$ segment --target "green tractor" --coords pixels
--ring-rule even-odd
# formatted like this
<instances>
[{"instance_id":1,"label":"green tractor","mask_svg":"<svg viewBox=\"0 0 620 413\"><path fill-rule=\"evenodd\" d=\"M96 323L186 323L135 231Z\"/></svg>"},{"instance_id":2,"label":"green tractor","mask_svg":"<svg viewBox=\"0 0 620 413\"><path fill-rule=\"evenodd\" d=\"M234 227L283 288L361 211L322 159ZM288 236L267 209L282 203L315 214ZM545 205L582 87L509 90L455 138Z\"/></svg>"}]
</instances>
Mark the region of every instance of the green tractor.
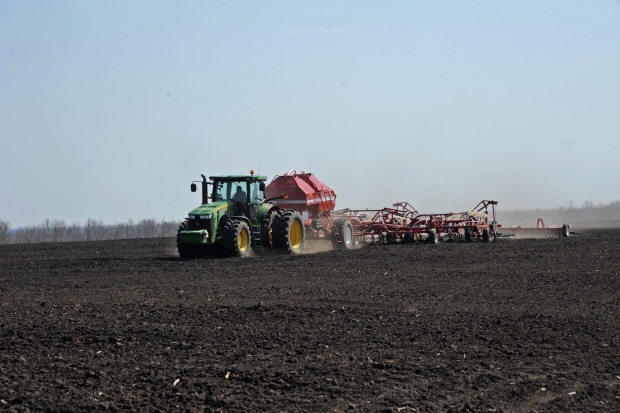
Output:
<instances>
[{"instance_id":1,"label":"green tractor","mask_svg":"<svg viewBox=\"0 0 620 413\"><path fill-rule=\"evenodd\" d=\"M271 251L292 254L300 254L304 246L305 237L304 224L301 214L297 210L281 209L269 201L286 197L284 196L268 199L264 198L266 176L254 175L254 171L250 171L250 175L210 176L209 181L202 175L202 180L191 183L191 192L197 192L196 182L202 183L202 204L189 212L188 216L180 226L177 235L177 249L181 258L197 258L218 255L237 257L247 257L252 251L265 252Z\"/></svg>"}]
</instances>

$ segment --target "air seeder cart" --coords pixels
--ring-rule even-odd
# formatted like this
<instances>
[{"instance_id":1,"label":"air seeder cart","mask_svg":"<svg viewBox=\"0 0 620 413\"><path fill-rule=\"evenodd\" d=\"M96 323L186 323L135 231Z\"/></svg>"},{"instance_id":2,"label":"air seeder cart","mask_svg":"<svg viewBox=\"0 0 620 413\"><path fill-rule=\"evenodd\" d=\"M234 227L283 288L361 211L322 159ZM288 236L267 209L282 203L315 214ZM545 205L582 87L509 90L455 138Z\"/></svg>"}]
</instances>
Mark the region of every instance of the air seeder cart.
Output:
<instances>
[{"instance_id":1,"label":"air seeder cart","mask_svg":"<svg viewBox=\"0 0 620 413\"><path fill-rule=\"evenodd\" d=\"M331 242L334 249L351 249L354 243L353 227L350 221L344 217L336 217L332 215L336 202L336 195L333 189L322 182L313 174L303 172L297 173L294 169L282 175L275 177L266 187L266 197L273 197L273 204L281 208L291 208L299 211L303 220L305 239L310 241L319 240L327 240ZM285 197L275 198L279 193Z\"/></svg>"}]
</instances>

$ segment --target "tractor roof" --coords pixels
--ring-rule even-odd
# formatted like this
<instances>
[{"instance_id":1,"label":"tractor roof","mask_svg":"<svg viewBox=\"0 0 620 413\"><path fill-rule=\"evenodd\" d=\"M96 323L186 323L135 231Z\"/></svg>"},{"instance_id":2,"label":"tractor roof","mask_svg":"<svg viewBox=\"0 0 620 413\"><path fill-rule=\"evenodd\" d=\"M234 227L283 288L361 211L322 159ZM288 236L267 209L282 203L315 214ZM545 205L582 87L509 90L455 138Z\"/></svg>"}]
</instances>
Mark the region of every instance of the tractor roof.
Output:
<instances>
[{"instance_id":1,"label":"tractor roof","mask_svg":"<svg viewBox=\"0 0 620 413\"><path fill-rule=\"evenodd\" d=\"M260 181L265 181L268 179L267 176L261 175L227 175L225 176L209 176L209 180L226 181L251 181L255 180Z\"/></svg>"}]
</instances>

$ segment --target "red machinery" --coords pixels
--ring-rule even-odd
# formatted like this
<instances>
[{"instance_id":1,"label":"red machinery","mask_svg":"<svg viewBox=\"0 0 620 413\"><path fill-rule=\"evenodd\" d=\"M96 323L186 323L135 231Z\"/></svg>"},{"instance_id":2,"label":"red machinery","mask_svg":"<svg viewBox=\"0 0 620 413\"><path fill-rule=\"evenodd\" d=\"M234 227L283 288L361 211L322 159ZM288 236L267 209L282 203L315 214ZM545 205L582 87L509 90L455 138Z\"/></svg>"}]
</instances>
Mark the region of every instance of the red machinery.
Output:
<instances>
[{"instance_id":1,"label":"red machinery","mask_svg":"<svg viewBox=\"0 0 620 413\"><path fill-rule=\"evenodd\" d=\"M298 210L303 216L306 239L330 239L336 244L341 244L343 230L347 231L342 226L342 221L335 222L331 215L336 203L336 194L331 188L316 178L314 174L302 172L298 174L294 169L282 175L276 177L265 187L265 195L267 199L285 196L285 198L275 199L271 202L283 209L290 208ZM352 227L351 229L350 240L346 237L352 244Z\"/></svg>"},{"instance_id":2,"label":"red machinery","mask_svg":"<svg viewBox=\"0 0 620 413\"><path fill-rule=\"evenodd\" d=\"M504 228L496 221L496 206L499 202L492 200L483 200L470 211L441 213L420 213L407 202L399 202L390 207L379 209L345 209L334 211L336 198L335 192L312 174L292 170L281 176L276 176L265 189L266 198L278 198L270 202L283 209L290 208L298 210L302 214L306 239L331 239L335 248L349 249L357 242L376 242L387 243L424 241L430 243L435 243L440 239L489 242L492 238L515 236L568 236L573 229L569 225L545 227L540 218L536 228L526 228L516 227Z\"/></svg>"},{"instance_id":3,"label":"red machinery","mask_svg":"<svg viewBox=\"0 0 620 413\"><path fill-rule=\"evenodd\" d=\"M333 212L334 217L342 216L352 222L355 236L360 240L368 241L369 236L372 242L378 241L390 244L400 241L404 242L425 241L431 243L436 243L440 237L456 240L463 238L466 242L480 239L487 242L498 235L497 230L500 226L495 221L495 206L499 202L491 200L482 200L472 211L452 213L421 214L405 201L394 204L392 208L386 208L375 210L360 210L346 209ZM491 217L488 210L491 206Z\"/></svg>"},{"instance_id":4,"label":"red machinery","mask_svg":"<svg viewBox=\"0 0 620 413\"><path fill-rule=\"evenodd\" d=\"M514 236L518 238L546 238L550 237L554 238L559 237L567 237L571 234L574 234L572 225L564 224L561 227L557 225L551 225L546 228L542 218L538 218L536 227L529 228L518 226L512 226L502 229L502 236Z\"/></svg>"}]
</instances>

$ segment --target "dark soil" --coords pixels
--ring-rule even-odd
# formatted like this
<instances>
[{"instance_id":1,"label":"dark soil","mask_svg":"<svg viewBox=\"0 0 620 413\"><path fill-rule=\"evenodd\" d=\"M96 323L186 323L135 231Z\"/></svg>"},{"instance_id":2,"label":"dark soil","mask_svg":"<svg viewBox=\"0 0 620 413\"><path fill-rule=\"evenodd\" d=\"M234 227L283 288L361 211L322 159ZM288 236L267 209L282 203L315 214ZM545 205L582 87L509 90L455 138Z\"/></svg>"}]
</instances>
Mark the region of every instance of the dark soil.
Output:
<instances>
[{"instance_id":1,"label":"dark soil","mask_svg":"<svg viewBox=\"0 0 620 413\"><path fill-rule=\"evenodd\" d=\"M620 411L620 230L594 230L564 239L501 240L491 243L377 246L346 252L332 251L307 255L182 261L176 257L173 239L139 240L0 246L0 411L69 411L112 410L169 411L360 411L406 412L410 411L507 412L548 411Z\"/></svg>"}]
</instances>

